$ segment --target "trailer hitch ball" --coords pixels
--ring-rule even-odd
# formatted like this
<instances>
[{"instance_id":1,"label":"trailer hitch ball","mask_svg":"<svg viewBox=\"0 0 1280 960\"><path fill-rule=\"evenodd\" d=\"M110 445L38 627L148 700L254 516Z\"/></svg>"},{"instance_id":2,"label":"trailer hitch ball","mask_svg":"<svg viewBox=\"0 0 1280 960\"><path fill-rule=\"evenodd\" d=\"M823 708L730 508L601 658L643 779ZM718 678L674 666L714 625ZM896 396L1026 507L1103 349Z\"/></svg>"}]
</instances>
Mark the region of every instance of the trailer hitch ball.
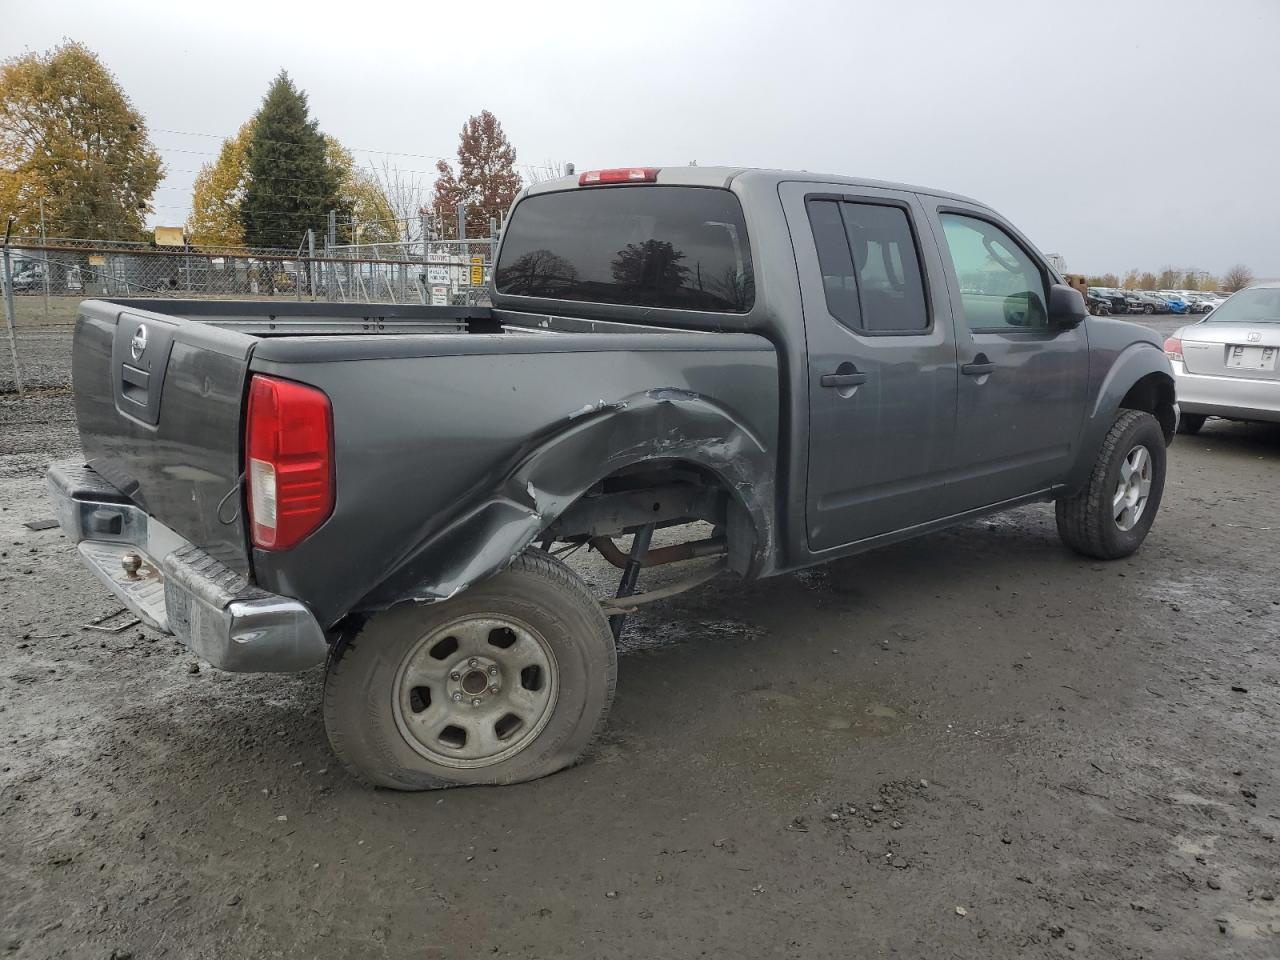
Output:
<instances>
[{"instance_id":1,"label":"trailer hitch ball","mask_svg":"<svg viewBox=\"0 0 1280 960\"><path fill-rule=\"evenodd\" d=\"M120 562L127 579L132 580L138 579L138 572L142 565L142 559L140 555L135 552L130 552L123 555Z\"/></svg>"}]
</instances>

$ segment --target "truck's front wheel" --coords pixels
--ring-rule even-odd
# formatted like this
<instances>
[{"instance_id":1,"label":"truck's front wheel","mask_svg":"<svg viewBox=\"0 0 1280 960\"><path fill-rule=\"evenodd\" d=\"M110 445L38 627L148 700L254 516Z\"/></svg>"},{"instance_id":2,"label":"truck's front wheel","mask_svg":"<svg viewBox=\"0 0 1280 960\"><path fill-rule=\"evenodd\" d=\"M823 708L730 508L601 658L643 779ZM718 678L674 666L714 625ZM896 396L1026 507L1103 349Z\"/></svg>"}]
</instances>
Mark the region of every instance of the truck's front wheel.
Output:
<instances>
[{"instance_id":1,"label":"truck's front wheel","mask_svg":"<svg viewBox=\"0 0 1280 960\"><path fill-rule=\"evenodd\" d=\"M335 754L354 775L374 785L407 791L471 784L503 784L537 779L575 763L603 725L613 695L616 681L616 651L606 619L582 580L560 562L537 551L519 556L508 570L472 587L453 600L432 604L405 603L377 615L331 659L325 680L324 720Z\"/></svg>"},{"instance_id":2,"label":"truck's front wheel","mask_svg":"<svg viewBox=\"0 0 1280 960\"><path fill-rule=\"evenodd\" d=\"M1142 544L1153 522L1161 501L1165 477L1166 461L1165 441L1159 422L1150 413L1123 408L1116 417L1097 454L1087 485L1073 497L1058 500L1056 504L1057 529L1064 543L1078 553L1100 559L1114 559L1130 555Z\"/></svg>"}]
</instances>

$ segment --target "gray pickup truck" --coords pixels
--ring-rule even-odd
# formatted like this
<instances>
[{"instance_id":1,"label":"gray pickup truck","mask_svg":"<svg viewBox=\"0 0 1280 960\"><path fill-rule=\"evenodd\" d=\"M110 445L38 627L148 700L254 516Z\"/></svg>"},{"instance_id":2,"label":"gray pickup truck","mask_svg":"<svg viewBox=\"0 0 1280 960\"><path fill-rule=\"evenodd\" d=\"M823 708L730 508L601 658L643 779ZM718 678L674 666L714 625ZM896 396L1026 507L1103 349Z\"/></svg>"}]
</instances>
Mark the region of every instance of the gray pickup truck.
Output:
<instances>
[{"instance_id":1,"label":"gray pickup truck","mask_svg":"<svg viewBox=\"0 0 1280 960\"><path fill-rule=\"evenodd\" d=\"M615 639L627 612L718 573L766 578L1035 501L1055 501L1061 539L1084 556L1113 559L1137 550L1155 519L1178 415L1170 364L1153 331L1086 313L1083 300L1013 226L983 204L930 189L805 173L687 167L592 171L527 188L512 207L497 255L489 308L160 300L89 300L81 306L73 344L75 403L84 457L48 471L61 523L88 566L147 624L183 639L197 655L228 671L294 671L325 663L324 718L335 754L364 782L401 789L525 781L573 764L604 723L616 681ZM622 570L616 597L598 598L553 554L586 544ZM700 558L688 575L647 594L636 592L643 568Z\"/></svg>"}]
</instances>

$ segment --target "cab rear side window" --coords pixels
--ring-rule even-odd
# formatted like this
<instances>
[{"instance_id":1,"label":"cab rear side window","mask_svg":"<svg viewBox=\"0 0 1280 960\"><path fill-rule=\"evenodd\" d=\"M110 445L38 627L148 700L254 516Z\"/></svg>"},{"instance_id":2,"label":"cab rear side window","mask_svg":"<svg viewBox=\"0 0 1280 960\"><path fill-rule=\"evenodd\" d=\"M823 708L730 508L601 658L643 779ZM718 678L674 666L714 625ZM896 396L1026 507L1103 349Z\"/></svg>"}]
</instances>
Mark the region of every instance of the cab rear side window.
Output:
<instances>
[{"instance_id":1,"label":"cab rear side window","mask_svg":"<svg viewBox=\"0 0 1280 960\"><path fill-rule=\"evenodd\" d=\"M838 321L854 330L874 334L906 334L926 332L931 325L916 242L906 210L895 205L822 198L807 201L808 213L817 251L829 311Z\"/></svg>"}]
</instances>

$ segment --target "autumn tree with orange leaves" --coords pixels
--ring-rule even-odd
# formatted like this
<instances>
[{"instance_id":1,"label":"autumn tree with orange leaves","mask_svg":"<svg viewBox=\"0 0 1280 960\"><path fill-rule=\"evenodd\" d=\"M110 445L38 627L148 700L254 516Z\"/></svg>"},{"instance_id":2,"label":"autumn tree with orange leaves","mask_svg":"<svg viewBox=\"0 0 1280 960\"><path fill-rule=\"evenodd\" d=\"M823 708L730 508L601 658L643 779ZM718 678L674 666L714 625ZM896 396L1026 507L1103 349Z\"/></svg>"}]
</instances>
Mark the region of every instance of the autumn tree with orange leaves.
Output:
<instances>
[{"instance_id":1,"label":"autumn tree with orange leaves","mask_svg":"<svg viewBox=\"0 0 1280 960\"><path fill-rule=\"evenodd\" d=\"M35 234L40 225L40 205L43 200L46 227L50 235L96 239L143 239L152 197L162 176L161 157L149 140L145 121L96 54L82 44L68 41L44 53L31 53L5 61L0 67L0 217L15 216L17 233Z\"/></svg>"},{"instance_id":2,"label":"autumn tree with orange leaves","mask_svg":"<svg viewBox=\"0 0 1280 960\"><path fill-rule=\"evenodd\" d=\"M444 159L437 163L437 177L433 194L433 205L447 239L456 239L456 208L459 203L467 203L467 237L484 237L488 235L490 217L502 218L524 184L521 175L515 170L516 153L506 136L498 119L486 109L478 115L470 117L462 129L457 154L457 170Z\"/></svg>"}]
</instances>

